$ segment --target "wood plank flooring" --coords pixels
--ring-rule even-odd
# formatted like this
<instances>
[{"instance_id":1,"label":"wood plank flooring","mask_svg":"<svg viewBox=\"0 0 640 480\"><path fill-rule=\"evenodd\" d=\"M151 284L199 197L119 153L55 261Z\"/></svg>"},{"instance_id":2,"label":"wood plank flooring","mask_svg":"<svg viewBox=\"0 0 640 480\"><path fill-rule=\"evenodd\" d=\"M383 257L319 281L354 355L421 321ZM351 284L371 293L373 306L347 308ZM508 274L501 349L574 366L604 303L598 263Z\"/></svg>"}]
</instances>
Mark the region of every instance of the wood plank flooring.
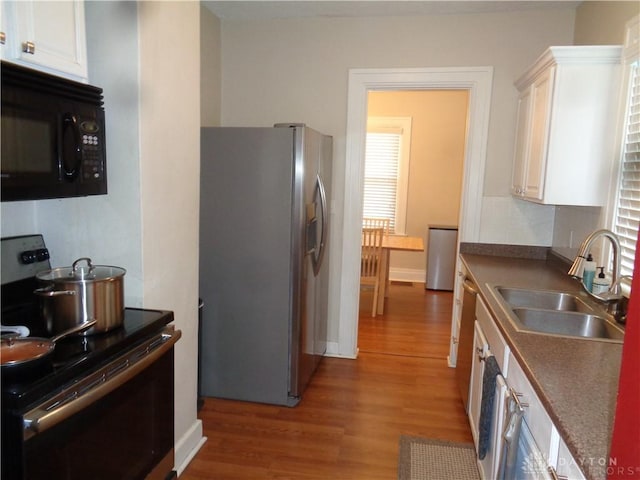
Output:
<instances>
[{"instance_id":1,"label":"wood plank flooring","mask_svg":"<svg viewBox=\"0 0 640 480\"><path fill-rule=\"evenodd\" d=\"M181 476L181 480L289 479L294 480L391 480L397 478L398 441L401 434L471 442L471 434L455 381L454 370L447 367L447 361L452 299L452 293L425 291L423 284L392 284L384 315L370 318L370 296L365 292L361 298L362 308L359 321L359 356L357 360L324 357L299 406L293 408L208 398L199 414L208 440Z\"/></svg>"}]
</instances>

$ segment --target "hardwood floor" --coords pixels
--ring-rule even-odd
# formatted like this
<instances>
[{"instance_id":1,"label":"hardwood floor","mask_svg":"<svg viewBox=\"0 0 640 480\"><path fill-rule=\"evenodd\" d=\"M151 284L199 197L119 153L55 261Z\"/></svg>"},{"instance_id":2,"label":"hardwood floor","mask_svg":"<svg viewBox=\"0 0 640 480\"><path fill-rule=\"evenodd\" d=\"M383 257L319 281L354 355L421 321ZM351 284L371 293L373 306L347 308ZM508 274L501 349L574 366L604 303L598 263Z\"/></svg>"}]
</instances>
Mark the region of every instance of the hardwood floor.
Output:
<instances>
[{"instance_id":1,"label":"hardwood floor","mask_svg":"<svg viewBox=\"0 0 640 480\"><path fill-rule=\"evenodd\" d=\"M206 399L200 414L208 440L181 476L181 480L285 479L298 480L389 480L397 478L398 443L401 434L471 442L471 434L455 381L454 370L447 367L452 293L424 291L424 284L392 284L384 315L370 318L370 296L363 294L359 328L359 356L357 360L324 357L299 406L290 408L210 398Z\"/></svg>"}]
</instances>

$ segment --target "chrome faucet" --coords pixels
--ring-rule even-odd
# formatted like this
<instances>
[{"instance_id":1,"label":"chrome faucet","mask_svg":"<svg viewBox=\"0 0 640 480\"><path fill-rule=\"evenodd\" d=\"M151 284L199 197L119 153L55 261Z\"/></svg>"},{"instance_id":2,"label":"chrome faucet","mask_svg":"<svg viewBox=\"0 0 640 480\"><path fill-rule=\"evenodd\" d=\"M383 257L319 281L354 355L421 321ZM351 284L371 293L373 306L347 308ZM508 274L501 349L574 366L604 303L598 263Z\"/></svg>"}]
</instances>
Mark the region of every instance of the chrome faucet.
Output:
<instances>
[{"instance_id":1,"label":"chrome faucet","mask_svg":"<svg viewBox=\"0 0 640 480\"><path fill-rule=\"evenodd\" d=\"M620 255L621 247L618 237L611 231L606 229L600 229L592 233L584 240L579 249L576 257L568 273L572 277L580 280L580 283L589 296L600 302L607 304L608 311L615 317L616 321L623 323L625 320L627 299L620 293L621 289L621 279L620 275L621 263ZM611 286L606 292L595 294L586 289L582 279L584 264L592 244L601 237L607 238L611 241L613 252L613 266Z\"/></svg>"}]
</instances>

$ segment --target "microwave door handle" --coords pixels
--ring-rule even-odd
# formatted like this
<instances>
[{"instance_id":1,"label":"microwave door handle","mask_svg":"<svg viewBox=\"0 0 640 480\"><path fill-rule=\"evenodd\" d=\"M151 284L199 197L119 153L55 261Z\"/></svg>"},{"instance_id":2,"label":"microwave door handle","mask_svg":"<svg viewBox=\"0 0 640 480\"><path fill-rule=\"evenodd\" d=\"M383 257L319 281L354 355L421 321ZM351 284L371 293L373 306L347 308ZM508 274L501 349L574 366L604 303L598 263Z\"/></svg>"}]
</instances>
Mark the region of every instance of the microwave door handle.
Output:
<instances>
[{"instance_id":1,"label":"microwave door handle","mask_svg":"<svg viewBox=\"0 0 640 480\"><path fill-rule=\"evenodd\" d=\"M71 180L75 179L79 173L82 160L82 154L81 143L82 139L80 130L76 116L70 113L66 113L63 115L61 140L62 144L59 153L59 166L62 171L64 178ZM67 133L70 133L72 142L68 144Z\"/></svg>"}]
</instances>

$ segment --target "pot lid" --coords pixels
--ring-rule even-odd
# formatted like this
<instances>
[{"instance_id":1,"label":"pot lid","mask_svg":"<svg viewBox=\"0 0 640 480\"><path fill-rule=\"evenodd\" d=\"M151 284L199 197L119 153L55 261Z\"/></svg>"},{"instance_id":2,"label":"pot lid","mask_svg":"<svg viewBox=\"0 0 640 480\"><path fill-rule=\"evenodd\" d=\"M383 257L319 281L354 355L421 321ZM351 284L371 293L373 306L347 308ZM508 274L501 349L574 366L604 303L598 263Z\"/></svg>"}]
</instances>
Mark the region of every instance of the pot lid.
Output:
<instances>
[{"instance_id":1,"label":"pot lid","mask_svg":"<svg viewBox=\"0 0 640 480\"><path fill-rule=\"evenodd\" d=\"M44 271L37 274L37 279L45 281L62 282L92 280L107 280L119 278L125 275L126 270L120 267L99 265L93 265L90 258L84 257L75 261L71 267L62 267ZM85 261L85 265L80 264Z\"/></svg>"},{"instance_id":2,"label":"pot lid","mask_svg":"<svg viewBox=\"0 0 640 480\"><path fill-rule=\"evenodd\" d=\"M56 345L49 340L40 338L10 338L8 339L2 339L0 354L2 366L16 365L28 362L43 357L51 352Z\"/></svg>"}]
</instances>

